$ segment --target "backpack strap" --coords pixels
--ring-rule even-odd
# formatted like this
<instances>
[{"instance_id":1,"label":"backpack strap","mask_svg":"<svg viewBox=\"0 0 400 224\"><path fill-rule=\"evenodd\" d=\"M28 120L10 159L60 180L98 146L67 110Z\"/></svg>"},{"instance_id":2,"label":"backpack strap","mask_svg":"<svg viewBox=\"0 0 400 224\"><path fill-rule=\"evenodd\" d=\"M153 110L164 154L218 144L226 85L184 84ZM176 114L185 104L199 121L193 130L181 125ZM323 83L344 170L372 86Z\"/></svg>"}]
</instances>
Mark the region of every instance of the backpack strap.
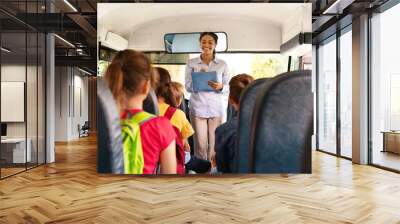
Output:
<instances>
[{"instance_id":1,"label":"backpack strap","mask_svg":"<svg viewBox=\"0 0 400 224\"><path fill-rule=\"evenodd\" d=\"M176 139L175 137L176 144L176 148L177 168L177 173L180 174L184 174L185 172L185 165L184 167L185 157L184 144L181 137L181 133L179 129L177 127L173 126L173 128L176 134ZM173 116L177 109L177 108L169 106L166 111L164 115L167 119L171 120L172 116Z\"/></svg>"},{"instance_id":2,"label":"backpack strap","mask_svg":"<svg viewBox=\"0 0 400 224\"><path fill-rule=\"evenodd\" d=\"M132 113L132 111L130 110L126 110L126 111L122 113L121 118L123 120L128 119L126 120L130 120L140 125L141 125L151 119L156 117L156 116L145 111L140 111Z\"/></svg>"},{"instance_id":3,"label":"backpack strap","mask_svg":"<svg viewBox=\"0 0 400 224\"><path fill-rule=\"evenodd\" d=\"M121 127L123 147L124 167L124 174L142 174L144 165L143 153L140 138L140 131L139 133L140 128L139 124L130 122L130 120L126 119L121 121Z\"/></svg>"},{"instance_id":4,"label":"backpack strap","mask_svg":"<svg viewBox=\"0 0 400 224\"><path fill-rule=\"evenodd\" d=\"M176 108L169 106L166 111L164 115L164 117L165 117L170 120L171 120L172 116L173 116L176 110Z\"/></svg>"},{"instance_id":5,"label":"backpack strap","mask_svg":"<svg viewBox=\"0 0 400 224\"><path fill-rule=\"evenodd\" d=\"M153 115L144 111L142 111L135 113L132 117L132 114L129 119L130 119L134 122L139 124L140 125L141 125L147 121L155 117L155 115Z\"/></svg>"},{"instance_id":6,"label":"backpack strap","mask_svg":"<svg viewBox=\"0 0 400 224\"><path fill-rule=\"evenodd\" d=\"M121 126L123 142L124 156L124 170L125 174L142 174L144 165L144 161L142 147L141 143L140 126L147 121L148 121L155 117L155 116L149 113L142 111L133 114L131 111L126 111L123 115L121 121Z\"/></svg>"}]
</instances>

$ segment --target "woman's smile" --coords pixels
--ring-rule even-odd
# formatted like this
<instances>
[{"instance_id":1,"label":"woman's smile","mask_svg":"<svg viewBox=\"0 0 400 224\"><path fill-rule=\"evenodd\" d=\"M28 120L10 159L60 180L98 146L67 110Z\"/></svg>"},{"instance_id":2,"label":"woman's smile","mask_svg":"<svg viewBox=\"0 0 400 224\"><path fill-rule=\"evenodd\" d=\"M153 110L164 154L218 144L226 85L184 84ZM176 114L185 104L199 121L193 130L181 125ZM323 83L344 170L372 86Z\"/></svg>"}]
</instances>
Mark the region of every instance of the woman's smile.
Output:
<instances>
[{"instance_id":1,"label":"woman's smile","mask_svg":"<svg viewBox=\"0 0 400 224\"><path fill-rule=\"evenodd\" d=\"M209 53L213 52L215 48L216 44L216 43L212 36L206 35L202 37L200 44L201 48L203 52L208 54Z\"/></svg>"}]
</instances>

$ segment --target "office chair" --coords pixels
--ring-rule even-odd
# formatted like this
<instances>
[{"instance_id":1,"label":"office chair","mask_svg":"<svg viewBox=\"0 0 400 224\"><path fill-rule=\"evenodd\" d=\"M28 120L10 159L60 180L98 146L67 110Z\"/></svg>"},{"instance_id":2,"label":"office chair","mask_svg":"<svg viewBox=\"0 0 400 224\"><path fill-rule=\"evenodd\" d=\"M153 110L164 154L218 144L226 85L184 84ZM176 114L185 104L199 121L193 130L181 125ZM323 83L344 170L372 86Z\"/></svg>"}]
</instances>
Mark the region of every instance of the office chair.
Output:
<instances>
[{"instance_id":1,"label":"office chair","mask_svg":"<svg viewBox=\"0 0 400 224\"><path fill-rule=\"evenodd\" d=\"M78 123L78 126L79 138L81 137L85 137L89 136L89 132L90 128L89 121L85 121L85 122L81 127Z\"/></svg>"}]
</instances>

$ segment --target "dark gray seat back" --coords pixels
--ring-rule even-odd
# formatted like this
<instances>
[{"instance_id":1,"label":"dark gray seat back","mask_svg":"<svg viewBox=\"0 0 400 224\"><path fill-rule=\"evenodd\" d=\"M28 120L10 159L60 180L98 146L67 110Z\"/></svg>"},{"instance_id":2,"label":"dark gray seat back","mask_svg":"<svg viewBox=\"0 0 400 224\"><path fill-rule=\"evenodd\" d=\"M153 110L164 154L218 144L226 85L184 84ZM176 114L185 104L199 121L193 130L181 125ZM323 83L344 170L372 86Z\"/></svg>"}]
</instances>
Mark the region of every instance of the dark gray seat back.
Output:
<instances>
[{"instance_id":1,"label":"dark gray seat back","mask_svg":"<svg viewBox=\"0 0 400 224\"><path fill-rule=\"evenodd\" d=\"M159 115L159 111L158 102L156 94L154 90L150 90L149 94L143 102L143 110L147 112L158 116Z\"/></svg>"},{"instance_id":2,"label":"dark gray seat back","mask_svg":"<svg viewBox=\"0 0 400 224\"><path fill-rule=\"evenodd\" d=\"M248 161L248 149L250 141L250 137L251 121L257 96L257 95L263 87L267 83L270 78L262 78L256 80L249 85L243 92L240 99L240 106L238 114L238 128L236 138L236 144L233 168L233 173L247 173ZM239 169L243 167L246 169Z\"/></svg>"},{"instance_id":3,"label":"dark gray seat back","mask_svg":"<svg viewBox=\"0 0 400 224\"><path fill-rule=\"evenodd\" d=\"M185 103L185 99L182 95L181 103L178 108L184 112L186 115L187 111L187 108Z\"/></svg>"},{"instance_id":4,"label":"dark gray seat back","mask_svg":"<svg viewBox=\"0 0 400 224\"><path fill-rule=\"evenodd\" d=\"M311 173L311 138L313 130L313 96L311 88L311 71L307 70L305 71L297 71L285 73L276 77L263 88L257 97L252 122L248 160L249 161L248 168L249 173Z\"/></svg>"},{"instance_id":5,"label":"dark gray seat back","mask_svg":"<svg viewBox=\"0 0 400 224\"><path fill-rule=\"evenodd\" d=\"M97 169L99 173L124 173L124 168L123 151L120 123L119 112L112 94L105 82L102 78L98 77L97 82L97 143L98 154L97 161Z\"/></svg>"},{"instance_id":6,"label":"dark gray seat back","mask_svg":"<svg viewBox=\"0 0 400 224\"><path fill-rule=\"evenodd\" d=\"M236 116L238 112L236 111L232 105L228 102L227 108L227 112L226 121L232 120L231 119L235 116Z\"/></svg>"}]
</instances>

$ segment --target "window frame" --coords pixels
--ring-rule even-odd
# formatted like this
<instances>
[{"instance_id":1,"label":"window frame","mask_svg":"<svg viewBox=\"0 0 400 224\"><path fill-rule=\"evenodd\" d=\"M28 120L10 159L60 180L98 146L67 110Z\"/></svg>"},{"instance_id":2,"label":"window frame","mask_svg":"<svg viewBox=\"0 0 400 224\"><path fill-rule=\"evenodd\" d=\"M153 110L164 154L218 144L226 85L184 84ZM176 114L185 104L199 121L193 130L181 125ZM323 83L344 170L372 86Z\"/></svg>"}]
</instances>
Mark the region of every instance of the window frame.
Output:
<instances>
[{"instance_id":1,"label":"window frame","mask_svg":"<svg viewBox=\"0 0 400 224\"><path fill-rule=\"evenodd\" d=\"M368 134L368 165L385 170L397 173L400 173L400 170L399 170L382 165L373 162L373 129L372 124L373 116L372 109L373 105L372 98L373 91L372 90L372 81L373 77L372 60L373 56L372 49L373 45L372 40L372 22L373 18L379 14L381 14L399 4L400 4L400 0L388 0L388 1L368 12L368 29L367 33L368 45L368 67L367 71L368 79L368 120L367 130Z\"/></svg>"},{"instance_id":2,"label":"window frame","mask_svg":"<svg viewBox=\"0 0 400 224\"><path fill-rule=\"evenodd\" d=\"M340 114L341 110L340 109L341 99L340 95L341 91L340 89L341 79L341 71L340 62L341 58L340 51L340 41L341 36L348 32L351 32L352 28L352 23L350 23L345 26L341 28L336 30L336 32L328 36L324 39L320 40L316 43L316 89L316 145L316 151L322 152L328 154L351 161L353 159L346 156L343 156L341 152L341 121ZM319 115L320 93L319 89L320 79L319 81L320 73L319 68L320 66L318 62L320 57L319 52L319 47L324 44L331 42L332 41L336 41L336 62L335 60L336 68L336 153L329 152L319 147L319 136L320 132L319 127Z\"/></svg>"}]
</instances>

